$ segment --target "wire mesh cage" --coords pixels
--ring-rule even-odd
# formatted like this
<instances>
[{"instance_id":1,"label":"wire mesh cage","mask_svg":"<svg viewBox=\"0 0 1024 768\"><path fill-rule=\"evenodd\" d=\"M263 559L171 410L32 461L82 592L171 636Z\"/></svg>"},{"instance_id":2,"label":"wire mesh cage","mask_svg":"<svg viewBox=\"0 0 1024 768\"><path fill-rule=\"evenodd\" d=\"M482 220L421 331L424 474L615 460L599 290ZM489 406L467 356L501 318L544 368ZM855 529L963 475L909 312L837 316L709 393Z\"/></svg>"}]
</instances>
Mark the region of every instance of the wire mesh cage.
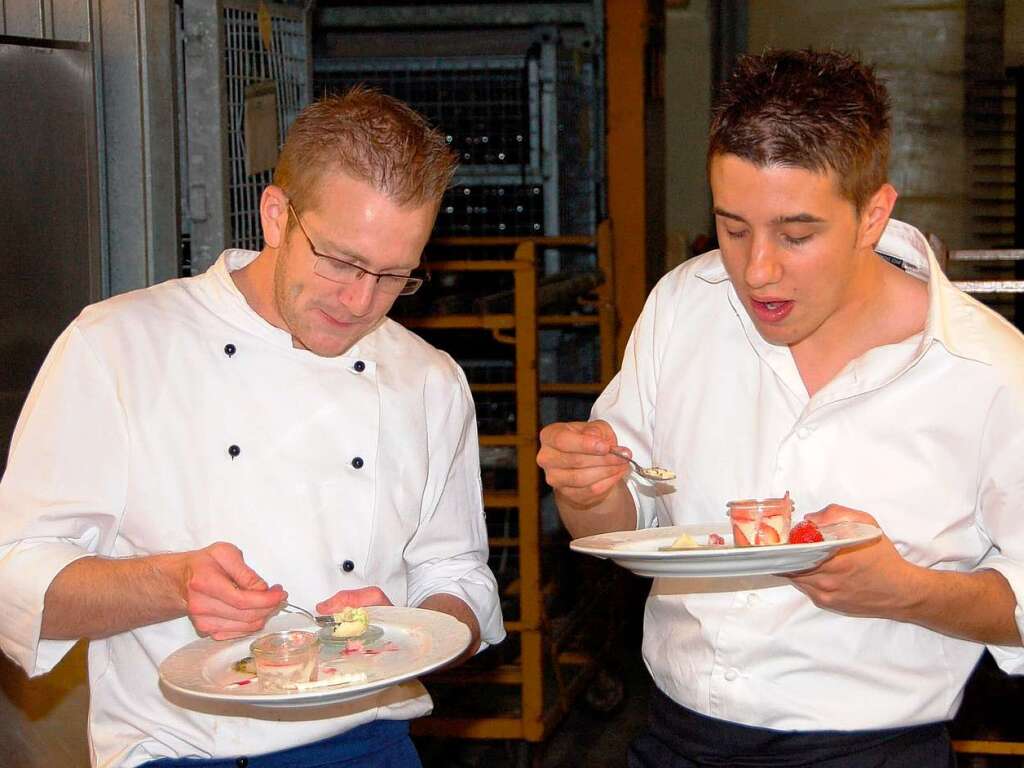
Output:
<instances>
[{"instance_id":1,"label":"wire mesh cage","mask_svg":"<svg viewBox=\"0 0 1024 768\"><path fill-rule=\"evenodd\" d=\"M282 144L289 127L310 98L310 69L309 50L304 21L298 18L270 13L271 44L268 50L262 41L257 6L253 4L227 5L223 8L224 61L228 130L229 191L231 243L233 247L257 250L261 247L261 230L259 216L259 202L262 191L272 178L272 171L267 170L253 174L247 173L244 124L246 93L248 88L258 83L272 82L276 87L279 134L278 147Z\"/></svg>"},{"instance_id":2,"label":"wire mesh cage","mask_svg":"<svg viewBox=\"0 0 1024 768\"><path fill-rule=\"evenodd\" d=\"M533 102L527 56L499 56L480 58L471 57L359 59L348 61L335 59L317 62L315 88L318 95L343 91L359 83L371 86L406 102L446 133L446 138L458 154L463 167L490 167L502 171L531 168L537 165L535 132L532 136L529 128L536 118Z\"/></svg>"},{"instance_id":3,"label":"wire mesh cage","mask_svg":"<svg viewBox=\"0 0 1024 768\"><path fill-rule=\"evenodd\" d=\"M455 185L444 197L435 228L436 236L558 235L567 232L586 234L594 232L599 214L600 173L594 136L598 132L594 67L589 50L561 47L559 37L548 30L519 54L468 56L412 56L369 58L324 57L316 60L314 87L318 95L342 91L360 83L375 87L410 104L438 127L461 159Z\"/></svg>"}]
</instances>

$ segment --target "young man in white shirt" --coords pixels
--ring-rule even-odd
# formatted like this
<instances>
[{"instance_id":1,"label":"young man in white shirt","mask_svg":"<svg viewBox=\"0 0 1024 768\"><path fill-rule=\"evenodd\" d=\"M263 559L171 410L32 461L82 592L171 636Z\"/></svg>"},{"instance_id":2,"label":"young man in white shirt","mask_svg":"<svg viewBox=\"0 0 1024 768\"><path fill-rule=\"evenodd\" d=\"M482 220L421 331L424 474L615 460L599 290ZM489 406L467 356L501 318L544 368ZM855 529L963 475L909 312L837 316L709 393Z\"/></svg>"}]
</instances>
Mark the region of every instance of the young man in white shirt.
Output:
<instances>
[{"instance_id":1,"label":"young man in white shirt","mask_svg":"<svg viewBox=\"0 0 1024 768\"><path fill-rule=\"evenodd\" d=\"M346 606L403 604L448 613L470 628L470 651L504 637L495 581L488 566L473 403L465 378L451 358L385 317L395 300L421 285L416 269L456 163L443 137L407 106L372 90L356 89L306 108L292 127L260 209L265 245L261 253L227 250L207 273L117 297L86 308L56 342L25 403L0 491L0 588L8 604L0 621L0 647L32 676L50 670L78 638L89 638L90 744L96 766L418 766L406 720L430 711L430 698L416 680L347 703L286 711L182 700L159 686L158 664L195 638L235 639L259 632L287 600L327 615Z\"/></svg>"},{"instance_id":2,"label":"young man in white shirt","mask_svg":"<svg viewBox=\"0 0 1024 768\"><path fill-rule=\"evenodd\" d=\"M741 60L716 103L710 137L709 170L720 249L691 260L665 276L652 293L628 343L621 371L600 397L589 422L552 424L543 429L539 457L567 528L576 536L649 526L722 521L728 500L780 496L789 490L798 512L821 525L845 519L878 524L885 535L877 542L841 552L811 571L780 577L655 581L645 609L644 657L656 685L650 727L630 749L630 766L946 766L954 763L944 723L957 712L965 682L986 645L1005 671L1020 672L1024 545L1019 513L1024 500L1024 339L1008 323L948 283L920 232L889 217L898 195L886 179L890 139L888 95L869 68L842 53L770 52ZM609 451L625 446L640 463L671 467L679 479L652 487L636 481L625 461Z\"/></svg>"}]
</instances>

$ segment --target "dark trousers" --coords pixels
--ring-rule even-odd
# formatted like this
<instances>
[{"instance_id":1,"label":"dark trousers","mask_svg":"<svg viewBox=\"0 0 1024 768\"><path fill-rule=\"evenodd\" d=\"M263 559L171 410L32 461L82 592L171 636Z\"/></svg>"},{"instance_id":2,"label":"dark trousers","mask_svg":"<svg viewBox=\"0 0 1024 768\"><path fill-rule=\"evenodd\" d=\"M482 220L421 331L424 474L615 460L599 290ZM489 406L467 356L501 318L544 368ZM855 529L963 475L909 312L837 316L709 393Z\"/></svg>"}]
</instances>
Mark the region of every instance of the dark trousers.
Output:
<instances>
[{"instance_id":1,"label":"dark trousers","mask_svg":"<svg viewBox=\"0 0 1024 768\"><path fill-rule=\"evenodd\" d=\"M677 704L655 687L653 691L648 729L633 742L628 753L628 768L764 768L769 767L810 768L955 768L956 761L944 723L874 731L780 731L741 725L701 715Z\"/></svg>"},{"instance_id":2,"label":"dark trousers","mask_svg":"<svg viewBox=\"0 0 1024 768\"><path fill-rule=\"evenodd\" d=\"M381 720L363 725L342 734L302 746L260 755L241 755L229 758L206 759L198 758L166 758L146 763L142 768L421 768L421 763L409 735L409 727L406 721Z\"/></svg>"}]
</instances>

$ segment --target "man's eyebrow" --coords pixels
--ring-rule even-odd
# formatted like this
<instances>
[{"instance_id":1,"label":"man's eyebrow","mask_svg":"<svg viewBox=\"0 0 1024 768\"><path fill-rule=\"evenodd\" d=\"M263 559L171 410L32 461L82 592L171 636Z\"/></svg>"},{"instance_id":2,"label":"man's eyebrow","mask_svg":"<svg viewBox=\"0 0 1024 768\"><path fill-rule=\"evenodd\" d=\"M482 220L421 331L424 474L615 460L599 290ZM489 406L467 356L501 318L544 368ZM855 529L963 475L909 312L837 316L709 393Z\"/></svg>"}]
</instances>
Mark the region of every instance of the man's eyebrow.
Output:
<instances>
[{"instance_id":1,"label":"man's eyebrow","mask_svg":"<svg viewBox=\"0 0 1024 768\"><path fill-rule=\"evenodd\" d=\"M788 216L781 216L775 219L774 223L778 224L801 223L808 223L813 224L826 222L821 218L808 213L802 213Z\"/></svg>"},{"instance_id":2,"label":"man's eyebrow","mask_svg":"<svg viewBox=\"0 0 1024 768\"><path fill-rule=\"evenodd\" d=\"M734 220L743 223L747 223L746 220L737 214L725 210L715 205L713 211L715 215Z\"/></svg>"},{"instance_id":3,"label":"man's eyebrow","mask_svg":"<svg viewBox=\"0 0 1024 768\"><path fill-rule=\"evenodd\" d=\"M808 213L801 213L784 216L780 216L773 220L774 224L806 223L811 224L825 223L826 220ZM743 223L748 223L742 216L728 211L717 206L713 209L714 214L716 215Z\"/></svg>"}]
</instances>

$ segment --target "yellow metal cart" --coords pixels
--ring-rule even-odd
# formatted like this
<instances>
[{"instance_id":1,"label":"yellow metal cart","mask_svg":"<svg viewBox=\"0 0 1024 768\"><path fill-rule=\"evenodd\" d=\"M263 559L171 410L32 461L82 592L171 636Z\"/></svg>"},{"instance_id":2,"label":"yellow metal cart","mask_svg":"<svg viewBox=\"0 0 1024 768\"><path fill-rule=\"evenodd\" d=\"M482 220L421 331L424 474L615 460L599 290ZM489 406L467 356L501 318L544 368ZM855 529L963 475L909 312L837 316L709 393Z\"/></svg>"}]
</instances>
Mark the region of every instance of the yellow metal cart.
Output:
<instances>
[{"instance_id":1,"label":"yellow metal cart","mask_svg":"<svg viewBox=\"0 0 1024 768\"><path fill-rule=\"evenodd\" d=\"M514 346L514 382L469 382L475 397L504 394L514 396L515 431L507 434L481 434L481 447L507 446L517 454L515 490L484 490L486 510L515 510L515 535L490 536L492 555L510 551L519 564L517 576L503 585L503 599L517 603L518 615L506 620L506 650L491 649L466 665L431 676L425 681L439 703L435 716L414 722L414 733L475 739L514 739L540 743L587 684L603 649L582 649L576 640L594 607L595 598L583 601L553 623L546 607L558 587L542 573L541 478L535 459L538 448L539 406L541 396L596 396L615 372L616 315L612 300L614 294L610 228L603 222L594 236L451 238L432 242L447 254L473 253L473 257L428 262L433 278L446 273L512 273L511 312L474 312L398 319L408 327L433 334L430 339L445 349L442 331L485 331L497 342ZM538 258L547 248L591 250L603 280L582 303L580 311L545 314L538 312ZM539 328L595 328L600 345L598 381L540 383L538 357ZM444 687L456 692L455 699L477 699L461 713L435 692ZM563 541L556 544L555 558L572 558Z\"/></svg>"}]
</instances>

